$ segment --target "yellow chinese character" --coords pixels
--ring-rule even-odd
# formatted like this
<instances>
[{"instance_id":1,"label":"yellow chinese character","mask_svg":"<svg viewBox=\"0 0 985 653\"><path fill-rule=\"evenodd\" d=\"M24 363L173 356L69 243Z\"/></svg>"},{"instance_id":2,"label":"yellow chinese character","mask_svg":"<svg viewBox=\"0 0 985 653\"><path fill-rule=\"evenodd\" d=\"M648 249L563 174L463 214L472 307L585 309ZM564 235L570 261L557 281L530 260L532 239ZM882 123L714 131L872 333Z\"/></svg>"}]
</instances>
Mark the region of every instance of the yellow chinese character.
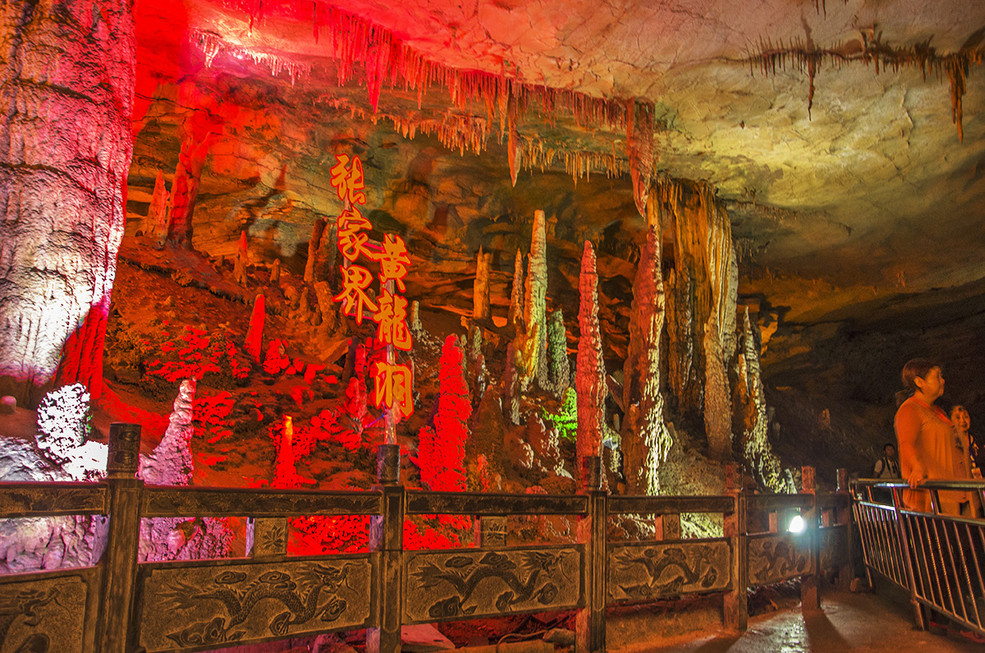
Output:
<instances>
[{"instance_id":1,"label":"yellow chinese character","mask_svg":"<svg viewBox=\"0 0 985 653\"><path fill-rule=\"evenodd\" d=\"M330 184L336 188L339 199L343 201L347 200L353 204L366 204L365 194L361 192L365 187L362 163L358 156L351 159L352 165L349 169L350 156L344 154L336 155L337 164L330 169Z\"/></svg>"},{"instance_id":2,"label":"yellow chinese character","mask_svg":"<svg viewBox=\"0 0 985 653\"><path fill-rule=\"evenodd\" d=\"M380 262L381 270L379 278L382 285L391 280L396 281L398 289L402 292L406 291L404 279L411 263L405 243L401 237L390 234L385 234L382 251L378 253L373 257Z\"/></svg>"},{"instance_id":3,"label":"yellow chinese character","mask_svg":"<svg viewBox=\"0 0 985 653\"><path fill-rule=\"evenodd\" d=\"M406 323L408 302L406 298L400 295L395 295L385 290L379 296L379 309L373 319L379 324L377 338L380 343L391 344L399 350L408 351L412 348L412 338Z\"/></svg>"},{"instance_id":4,"label":"yellow chinese character","mask_svg":"<svg viewBox=\"0 0 985 653\"><path fill-rule=\"evenodd\" d=\"M385 406L391 409L397 419L403 419L413 414L413 398L412 393L413 383L412 372L408 366L399 364L390 364L383 362L375 362L372 368L372 372L374 379L374 405L378 408Z\"/></svg>"},{"instance_id":5,"label":"yellow chinese character","mask_svg":"<svg viewBox=\"0 0 985 653\"><path fill-rule=\"evenodd\" d=\"M372 273L364 267L354 265L342 269L343 276L342 281L343 289L341 293L334 297L334 301L343 302L343 312L350 317L354 315L358 324L362 323L364 310L368 310L374 313L378 310L378 306L371 299L365 291L372 282Z\"/></svg>"}]
</instances>

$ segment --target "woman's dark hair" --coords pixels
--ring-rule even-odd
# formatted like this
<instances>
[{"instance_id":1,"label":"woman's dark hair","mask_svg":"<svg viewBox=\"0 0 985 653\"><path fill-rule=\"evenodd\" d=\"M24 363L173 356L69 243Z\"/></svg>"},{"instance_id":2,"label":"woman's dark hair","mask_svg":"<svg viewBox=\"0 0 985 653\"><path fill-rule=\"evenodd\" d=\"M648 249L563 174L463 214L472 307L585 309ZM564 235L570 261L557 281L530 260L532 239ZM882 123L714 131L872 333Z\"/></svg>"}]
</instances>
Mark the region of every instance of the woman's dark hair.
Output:
<instances>
[{"instance_id":1,"label":"woman's dark hair","mask_svg":"<svg viewBox=\"0 0 985 653\"><path fill-rule=\"evenodd\" d=\"M932 360L924 358L916 358L907 362L902 369L901 377L904 389L896 394L897 404L901 405L904 401L915 393L917 389L915 382L916 378L924 379L934 367L941 367L938 363Z\"/></svg>"}]
</instances>

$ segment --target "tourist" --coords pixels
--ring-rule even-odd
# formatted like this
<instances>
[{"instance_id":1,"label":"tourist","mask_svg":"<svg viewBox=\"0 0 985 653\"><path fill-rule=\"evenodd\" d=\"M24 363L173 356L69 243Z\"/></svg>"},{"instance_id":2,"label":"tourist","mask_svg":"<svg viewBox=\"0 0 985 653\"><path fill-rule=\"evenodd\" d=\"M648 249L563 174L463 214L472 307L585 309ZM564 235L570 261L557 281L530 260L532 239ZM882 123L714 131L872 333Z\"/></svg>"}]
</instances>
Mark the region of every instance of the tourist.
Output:
<instances>
[{"instance_id":1,"label":"tourist","mask_svg":"<svg viewBox=\"0 0 985 653\"><path fill-rule=\"evenodd\" d=\"M950 418L954 426L955 435L954 444L954 478L961 480L969 480L975 478L978 471L977 477L981 479L981 475L972 457L972 440L969 433L970 425L970 416L967 410L961 405L956 405L951 409ZM969 494L968 499L961 504L961 514L967 516L978 516L980 508L979 502L973 494Z\"/></svg>"},{"instance_id":2,"label":"tourist","mask_svg":"<svg viewBox=\"0 0 985 653\"><path fill-rule=\"evenodd\" d=\"M887 480L900 478L900 473L899 464L897 459L895 445L887 442L884 446L884 453L883 457L876 461L873 470L873 477Z\"/></svg>"},{"instance_id":3,"label":"tourist","mask_svg":"<svg viewBox=\"0 0 985 653\"><path fill-rule=\"evenodd\" d=\"M903 390L897 397L906 399L901 402L894 421L898 447L901 475L911 488L902 492L902 501L905 508L929 513L932 509L930 493L916 488L926 480L954 478L955 431L948 415L934 403L943 394L944 382L940 366L933 361L918 358L907 362L902 371ZM970 499L967 493L955 491L940 491L939 496L941 513L960 515L960 504Z\"/></svg>"}]
</instances>

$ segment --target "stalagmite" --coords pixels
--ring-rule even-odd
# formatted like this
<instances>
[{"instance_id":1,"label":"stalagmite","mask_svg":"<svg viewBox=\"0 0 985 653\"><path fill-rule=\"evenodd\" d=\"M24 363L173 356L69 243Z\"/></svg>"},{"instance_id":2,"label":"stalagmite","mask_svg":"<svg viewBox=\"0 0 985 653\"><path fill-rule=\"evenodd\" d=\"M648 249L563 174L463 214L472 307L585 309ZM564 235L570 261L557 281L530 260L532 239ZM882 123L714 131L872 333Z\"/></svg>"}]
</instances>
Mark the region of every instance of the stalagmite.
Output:
<instances>
[{"instance_id":1,"label":"stalagmite","mask_svg":"<svg viewBox=\"0 0 985 653\"><path fill-rule=\"evenodd\" d=\"M523 299L524 277L524 266L521 252L517 250L515 258L514 273L508 317L508 325L513 327L517 331L523 330L524 303Z\"/></svg>"},{"instance_id":2,"label":"stalagmite","mask_svg":"<svg viewBox=\"0 0 985 653\"><path fill-rule=\"evenodd\" d=\"M167 429L162 439L150 455L142 459L138 475L145 483L155 485L184 486L190 483L194 467L190 443L194 433L194 415L193 406L196 388L196 382L194 377L181 382L178 395L175 400Z\"/></svg>"},{"instance_id":3,"label":"stalagmite","mask_svg":"<svg viewBox=\"0 0 985 653\"><path fill-rule=\"evenodd\" d=\"M159 242L165 240L167 233L167 207L169 196L164 177L163 171L159 170L156 177L152 198L148 211L145 232L153 233Z\"/></svg>"},{"instance_id":4,"label":"stalagmite","mask_svg":"<svg viewBox=\"0 0 985 653\"><path fill-rule=\"evenodd\" d=\"M256 296L251 316L244 346L244 350L257 362L261 362L263 333L265 318L265 296L261 293Z\"/></svg>"},{"instance_id":5,"label":"stalagmite","mask_svg":"<svg viewBox=\"0 0 985 653\"><path fill-rule=\"evenodd\" d=\"M742 453L746 463L756 479L762 486L776 492L788 491L783 471L768 439L768 420L764 389L762 384L758 342L753 332L749 316L748 308L743 312L742 339L738 359L738 370L735 395L739 400L736 406L736 422L740 422L742 435Z\"/></svg>"},{"instance_id":6,"label":"stalagmite","mask_svg":"<svg viewBox=\"0 0 985 653\"><path fill-rule=\"evenodd\" d=\"M565 390L569 385L571 376L567 350L567 340L562 309L551 312L548 324L548 341L547 345L548 361L548 383L551 391L558 399L562 398Z\"/></svg>"},{"instance_id":7,"label":"stalagmite","mask_svg":"<svg viewBox=\"0 0 985 653\"><path fill-rule=\"evenodd\" d=\"M246 285L247 277L246 271L249 263L247 234L243 230L238 243L236 257L234 261L234 270L233 275L235 282L241 285Z\"/></svg>"},{"instance_id":8,"label":"stalagmite","mask_svg":"<svg viewBox=\"0 0 985 653\"><path fill-rule=\"evenodd\" d=\"M598 317L596 257L590 242L586 240L582 259L579 285L580 297L579 319L580 335L578 346L576 374L577 412L578 416L576 442L577 465L579 474L584 474L586 457L601 455L601 443L605 420L604 404L607 391Z\"/></svg>"},{"instance_id":9,"label":"stalagmite","mask_svg":"<svg viewBox=\"0 0 985 653\"><path fill-rule=\"evenodd\" d=\"M658 494L660 489L658 472L660 464L664 462L673 443L664 423L664 406L660 378L660 345L664 322L664 296L661 269L661 232L658 221L649 227L646 242L642 249L633 288L633 297L629 328L629 348L624 368L623 405L627 413L622 440L623 466L629 494Z\"/></svg>"},{"instance_id":10,"label":"stalagmite","mask_svg":"<svg viewBox=\"0 0 985 653\"><path fill-rule=\"evenodd\" d=\"M305 283L312 284L318 279L315 273L316 265L322 237L325 230L326 222L324 218L316 218L313 225L311 237L308 244L307 258L304 271L303 278Z\"/></svg>"},{"instance_id":11,"label":"stalagmite","mask_svg":"<svg viewBox=\"0 0 985 653\"><path fill-rule=\"evenodd\" d=\"M514 343L509 343L507 347L506 361L503 376L503 388L502 405L504 416L513 424L517 426L520 422L520 405L521 383L520 379L521 373L517 360L517 351Z\"/></svg>"},{"instance_id":12,"label":"stalagmite","mask_svg":"<svg viewBox=\"0 0 985 653\"><path fill-rule=\"evenodd\" d=\"M704 420L710 455L720 460L728 460L731 449L731 402L727 375L718 332L716 315L711 315L706 326L704 338L705 368L705 391Z\"/></svg>"},{"instance_id":13,"label":"stalagmite","mask_svg":"<svg viewBox=\"0 0 985 653\"><path fill-rule=\"evenodd\" d=\"M408 328L417 339L424 329L420 317L420 303L418 300L414 300L411 304L410 314L408 320Z\"/></svg>"},{"instance_id":14,"label":"stalagmite","mask_svg":"<svg viewBox=\"0 0 985 653\"><path fill-rule=\"evenodd\" d=\"M0 394L15 396L19 405L35 406L56 378L59 385L82 382L96 398L102 390L102 354L119 244L124 232L126 179L132 156L131 112L133 103L135 46L132 4L107 0L80 3L32 2L3 3L0 9L0 39L4 44L0 111L4 146L0 150L0 354Z\"/></svg>"},{"instance_id":15,"label":"stalagmite","mask_svg":"<svg viewBox=\"0 0 985 653\"><path fill-rule=\"evenodd\" d=\"M209 149L217 136L217 125L213 124L204 111L196 111L182 126L183 133L182 142L169 199L167 221L168 225L167 242L188 248L192 246L193 229L192 222L195 203L202 172Z\"/></svg>"},{"instance_id":16,"label":"stalagmite","mask_svg":"<svg viewBox=\"0 0 985 653\"><path fill-rule=\"evenodd\" d=\"M488 320L490 317L490 295L489 276L492 257L492 253L484 253L481 245L477 254L476 271L476 275L473 287L473 319L480 320Z\"/></svg>"},{"instance_id":17,"label":"stalagmite","mask_svg":"<svg viewBox=\"0 0 985 653\"><path fill-rule=\"evenodd\" d=\"M525 330L524 349L522 357L527 379L537 379L539 385L543 388L547 386L546 342L547 338L546 303L547 279L546 236L546 221L544 211L538 210L534 214L531 245L524 295L524 314Z\"/></svg>"},{"instance_id":18,"label":"stalagmite","mask_svg":"<svg viewBox=\"0 0 985 653\"><path fill-rule=\"evenodd\" d=\"M269 286L276 286L280 284L281 269L280 258L275 258L271 266L269 278L268 283Z\"/></svg>"}]
</instances>

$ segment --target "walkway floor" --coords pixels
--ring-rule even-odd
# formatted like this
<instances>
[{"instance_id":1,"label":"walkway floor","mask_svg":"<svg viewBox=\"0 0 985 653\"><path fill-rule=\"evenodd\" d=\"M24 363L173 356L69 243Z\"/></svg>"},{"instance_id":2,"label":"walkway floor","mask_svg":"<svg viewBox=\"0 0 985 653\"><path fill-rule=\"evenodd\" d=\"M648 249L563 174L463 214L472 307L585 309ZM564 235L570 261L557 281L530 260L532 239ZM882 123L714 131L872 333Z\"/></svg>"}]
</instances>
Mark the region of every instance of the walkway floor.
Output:
<instances>
[{"instance_id":1,"label":"walkway floor","mask_svg":"<svg viewBox=\"0 0 985 653\"><path fill-rule=\"evenodd\" d=\"M673 641L664 640L656 645L637 644L620 648L615 653L712 653L817 652L821 653L864 652L902 653L909 651L933 651L937 653L985 652L985 646L963 637L953 628L946 634L937 635L918 630L914 627L907 597L881 590L879 594L855 594L828 589L825 593L821 612L805 618L799 608L756 616L750 619L748 630L740 635L718 633L684 637Z\"/></svg>"}]
</instances>

